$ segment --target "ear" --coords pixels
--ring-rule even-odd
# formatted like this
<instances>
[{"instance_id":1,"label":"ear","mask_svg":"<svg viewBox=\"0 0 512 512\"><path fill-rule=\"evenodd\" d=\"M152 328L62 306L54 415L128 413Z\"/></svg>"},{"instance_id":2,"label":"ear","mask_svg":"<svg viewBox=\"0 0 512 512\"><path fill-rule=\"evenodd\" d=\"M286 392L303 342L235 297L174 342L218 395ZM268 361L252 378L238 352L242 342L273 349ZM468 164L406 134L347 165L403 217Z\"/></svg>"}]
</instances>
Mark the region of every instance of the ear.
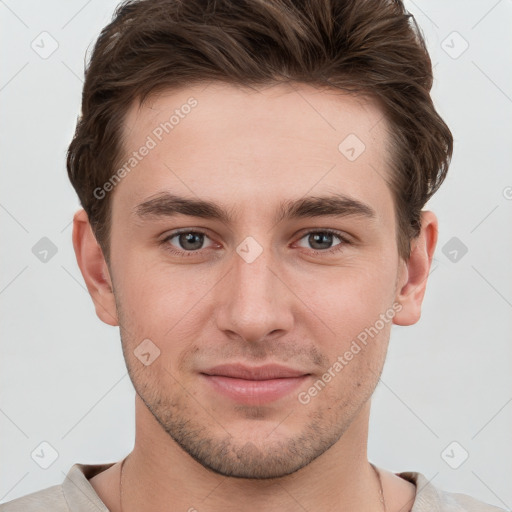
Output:
<instances>
[{"instance_id":1,"label":"ear","mask_svg":"<svg viewBox=\"0 0 512 512\"><path fill-rule=\"evenodd\" d=\"M402 309L393 317L393 323L399 325L405 326L414 324L421 318L421 307L426 289L427 282L433 257L437 242L438 232L438 223L437 218L433 212L429 211L421 211L421 227L420 234L411 243L411 253L408 261L402 261L403 268L402 268L396 295L395 300L402 305Z\"/></svg>"},{"instance_id":2,"label":"ear","mask_svg":"<svg viewBox=\"0 0 512 512\"><path fill-rule=\"evenodd\" d=\"M97 316L105 323L109 325L115 326L119 325L118 320L115 300L110 273L101 248L97 242L89 222L86 211L82 209L75 213L73 220L73 244L78 264L85 282L94 304Z\"/></svg>"}]
</instances>

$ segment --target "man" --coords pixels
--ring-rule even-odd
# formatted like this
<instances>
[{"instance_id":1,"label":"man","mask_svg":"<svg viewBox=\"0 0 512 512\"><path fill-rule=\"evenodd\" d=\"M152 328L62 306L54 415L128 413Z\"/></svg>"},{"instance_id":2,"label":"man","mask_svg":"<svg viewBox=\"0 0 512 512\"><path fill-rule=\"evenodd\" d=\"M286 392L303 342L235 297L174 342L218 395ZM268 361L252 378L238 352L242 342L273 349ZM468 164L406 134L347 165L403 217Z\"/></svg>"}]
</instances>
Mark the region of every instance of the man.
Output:
<instances>
[{"instance_id":1,"label":"man","mask_svg":"<svg viewBox=\"0 0 512 512\"><path fill-rule=\"evenodd\" d=\"M73 241L78 263L100 320L120 328L123 352L136 394L136 439L133 451L117 464L73 465L64 483L3 504L0 510L105 511L287 511L306 510L414 512L437 510L500 511L471 497L437 489L419 472L392 473L369 463L366 450L371 397L383 369L392 324L407 326L418 322L437 237L436 214L420 210L445 179L452 151L452 135L431 102L432 68L422 37L401 3L382 0L216 0L144 0L122 4L99 38L86 73L81 114L68 154L68 174L84 208L74 215Z\"/></svg>"}]
</instances>

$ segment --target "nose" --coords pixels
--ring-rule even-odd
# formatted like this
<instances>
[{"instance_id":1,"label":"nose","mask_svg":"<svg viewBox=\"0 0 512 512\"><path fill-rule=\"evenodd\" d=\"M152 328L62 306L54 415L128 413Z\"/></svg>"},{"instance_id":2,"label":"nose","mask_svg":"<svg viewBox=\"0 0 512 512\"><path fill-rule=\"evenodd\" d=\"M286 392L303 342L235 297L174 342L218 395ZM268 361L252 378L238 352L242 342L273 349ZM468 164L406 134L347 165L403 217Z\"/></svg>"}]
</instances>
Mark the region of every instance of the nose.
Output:
<instances>
[{"instance_id":1,"label":"nose","mask_svg":"<svg viewBox=\"0 0 512 512\"><path fill-rule=\"evenodd\" d=\"M272 256L270 249L265 248L252 262L250 258L245 258L243 251L233 253L231 269L216 289L216 315L217 327L230 337L242 339L249 342L255 342L266 339L271 336L275 337L284 335L291 330L293 323L293 305L294 295L289 289L280 266Z\"/></svg>"}]
</instances>

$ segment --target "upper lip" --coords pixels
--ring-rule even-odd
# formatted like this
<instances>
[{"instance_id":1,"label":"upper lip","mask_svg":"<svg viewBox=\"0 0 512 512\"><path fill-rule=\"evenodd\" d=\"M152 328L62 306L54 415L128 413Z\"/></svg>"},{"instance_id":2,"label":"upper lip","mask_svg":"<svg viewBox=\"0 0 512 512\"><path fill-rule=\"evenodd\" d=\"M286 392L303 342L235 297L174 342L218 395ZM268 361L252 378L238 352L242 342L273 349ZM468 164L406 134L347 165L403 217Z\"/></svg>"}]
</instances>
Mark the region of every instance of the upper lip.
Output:
<instances>
[{"instance_id":1,"label":"upper lip","mask_svg":"<svg viewBox=\"0 0 512 512\"><path fill-rule=\"evenodd\" d=\"M213 367L205 371L201 372L207 375L211 375L224 376L234 378L238 378L250 380L264 380L280 378L288 378L308 375L308 373L303 371L275 364L271 364L257 367L251 367L240 364L226 364Z\"/></svg>"}]
</instances>

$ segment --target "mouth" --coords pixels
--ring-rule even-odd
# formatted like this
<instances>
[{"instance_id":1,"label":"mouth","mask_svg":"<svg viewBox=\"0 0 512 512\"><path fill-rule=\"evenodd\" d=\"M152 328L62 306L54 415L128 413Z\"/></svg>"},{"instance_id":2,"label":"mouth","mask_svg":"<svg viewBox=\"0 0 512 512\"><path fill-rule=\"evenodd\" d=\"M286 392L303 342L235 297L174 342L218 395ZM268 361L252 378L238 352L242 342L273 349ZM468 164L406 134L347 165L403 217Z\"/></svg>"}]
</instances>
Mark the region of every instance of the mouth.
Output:
<instances>
[{"instance_id":1,"label":"mouth","mask_svg":"<svg viewBox=\"0 0 512 512\"><path fill-rule=\"evenodd\" d=\"M306 372L278 365L268 365L260 367L249 367L242 365L221 365L200 373L202 378L214 392L237 402L249 405L256 405L275 401L288 395L307 380L312 375Z\"/></svg>"}]
</instances>

